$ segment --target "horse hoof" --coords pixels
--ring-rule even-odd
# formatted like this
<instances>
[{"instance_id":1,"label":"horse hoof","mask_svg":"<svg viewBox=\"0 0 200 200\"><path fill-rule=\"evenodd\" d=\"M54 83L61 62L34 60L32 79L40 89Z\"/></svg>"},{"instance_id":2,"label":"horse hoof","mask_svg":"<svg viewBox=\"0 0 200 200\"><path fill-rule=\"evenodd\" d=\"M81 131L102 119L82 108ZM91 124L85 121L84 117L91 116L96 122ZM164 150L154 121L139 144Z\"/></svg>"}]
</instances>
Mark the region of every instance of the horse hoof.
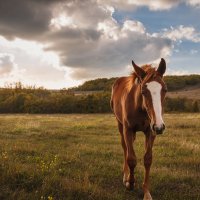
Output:
<instances>
[{"instance_id":1,"label":"horse hoof","mask_svg":"<svg viewBox=\"0 0 200 200\"><path fill-rule=\"evenodd\" d=\"M134 190L134 183L131 183L127 181L126 183L125 181L125 187L129 190Z\"/></svg>"},{"instance_id":2,"label":"horse hoof","mask_svg":"<svg viewBox=\"0 0 200 200\"><path fill-rule=\"evenodd\" d=\"M142 200L152 200L151 194L148 192L144 194L144 199Z\"/></svg>"}]
</instances>

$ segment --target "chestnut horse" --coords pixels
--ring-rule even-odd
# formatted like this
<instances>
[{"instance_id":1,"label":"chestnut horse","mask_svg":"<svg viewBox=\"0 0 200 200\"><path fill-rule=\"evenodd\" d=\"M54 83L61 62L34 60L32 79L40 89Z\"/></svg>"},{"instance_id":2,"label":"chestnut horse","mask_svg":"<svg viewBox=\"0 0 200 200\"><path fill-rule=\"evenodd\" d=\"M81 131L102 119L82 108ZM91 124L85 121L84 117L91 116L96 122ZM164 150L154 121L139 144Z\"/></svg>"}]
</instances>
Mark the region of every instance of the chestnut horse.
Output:
<instances>
[{"instance_id":1,"label":"chestnut horse","mask_svg":"<svg viewBox=\"0 0 200 200\"><path fill-rule=\"evenodd\" d=\"M112 88L111 107L116 117L118 123L118 127L121 137L121 143L124 151L123 180L124 185L129 189L133 189L135 182L134 171L137 162L136 157L133 146L133 143L136 137L136 132L140 131L144 132L145 136L145 152L144 159L145 173L143 185L144 196L144 200L148 200L152 199L151 195L149 191L149 177L150 169L152 161L152 149L155 138L157 134L162 134L165 128L162 116L162 109L163 101L167 92L167 88L163 80L163 75L166 70L166 61L162 58L159 65L157 69L151 67L151 65L145 65L139 68L132 60L134 71L131 76L126 77L122 77L116 80Z\"/></svg>"}]
</instances>

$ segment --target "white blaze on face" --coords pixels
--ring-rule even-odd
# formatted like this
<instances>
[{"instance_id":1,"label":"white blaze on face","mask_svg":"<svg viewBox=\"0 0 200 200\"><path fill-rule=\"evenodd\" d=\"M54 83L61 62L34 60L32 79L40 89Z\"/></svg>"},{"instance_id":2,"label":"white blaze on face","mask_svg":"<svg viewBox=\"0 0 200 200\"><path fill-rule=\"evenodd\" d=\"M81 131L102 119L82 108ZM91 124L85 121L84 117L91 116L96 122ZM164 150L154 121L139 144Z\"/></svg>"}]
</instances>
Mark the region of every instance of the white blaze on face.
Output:
<instances>
[{"instance_id":1,"label":"white blaze on face","mask_svg":"<svg viewBox=\"0 0 200 200\"><path fill-rule=\"evenodd\" d=\"M160 128L161 127L163 123L162 114L161 97L161 88L162 88L161 84L155 81L153 81L146 84L147 85L147 89L150 91L152 99L152 102L154 110L156 121L155 125Z\"/></svg>"}]
</instances>

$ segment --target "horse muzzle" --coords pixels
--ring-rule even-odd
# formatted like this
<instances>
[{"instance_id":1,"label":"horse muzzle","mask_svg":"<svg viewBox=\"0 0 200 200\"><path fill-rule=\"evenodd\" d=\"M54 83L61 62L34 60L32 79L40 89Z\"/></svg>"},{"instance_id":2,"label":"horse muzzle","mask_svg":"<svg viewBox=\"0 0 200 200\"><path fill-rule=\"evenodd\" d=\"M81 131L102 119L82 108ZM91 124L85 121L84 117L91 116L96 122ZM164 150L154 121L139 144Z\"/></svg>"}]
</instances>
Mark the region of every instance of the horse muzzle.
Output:
<instances>
[{"instance_id":1,"label":"horse muzzle","mask_svg":"<svg viewBox=\"0 0 200 200\"><path fill-rule=\"evenodd\" d=\"M163 124L162 124L159 126L158 126L155 124L153 124L152 129L157 135L162 134L165 129L165 125Z\"/></svg>"}]
</instances>

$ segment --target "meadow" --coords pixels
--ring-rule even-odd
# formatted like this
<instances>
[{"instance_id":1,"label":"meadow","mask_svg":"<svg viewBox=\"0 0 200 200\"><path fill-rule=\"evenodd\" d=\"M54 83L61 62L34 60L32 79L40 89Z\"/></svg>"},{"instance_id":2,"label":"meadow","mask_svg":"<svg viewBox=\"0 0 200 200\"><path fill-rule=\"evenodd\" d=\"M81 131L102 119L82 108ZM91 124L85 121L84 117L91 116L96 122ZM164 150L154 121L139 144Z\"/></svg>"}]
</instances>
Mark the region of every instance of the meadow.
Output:
<instances>
[{"instance_id":1,"label":"meadow","mask_svg":"<svg viewBox=\"0 0 200 200\"><path fill-rule=\"evenodd\" d=\"M32 115L28 114L12 115L0 115L0 199L31 200L132 200L142 199L143 193L141 188L144 169L143 165L144 143L144 137L143 133L138 133L135 145L138 163L136 169L137 186L134 191L129 191L125 189L122 183L122 169L123 153L120 143L120 139L115 119L112 114L81 114L51 115ZM180 114L165 114L166 132L162 135L158 136L155 142L153 163L151 173L151 193L154 200L200 200L200 114L178 113Z\"/></svg>"}]
</instances>

